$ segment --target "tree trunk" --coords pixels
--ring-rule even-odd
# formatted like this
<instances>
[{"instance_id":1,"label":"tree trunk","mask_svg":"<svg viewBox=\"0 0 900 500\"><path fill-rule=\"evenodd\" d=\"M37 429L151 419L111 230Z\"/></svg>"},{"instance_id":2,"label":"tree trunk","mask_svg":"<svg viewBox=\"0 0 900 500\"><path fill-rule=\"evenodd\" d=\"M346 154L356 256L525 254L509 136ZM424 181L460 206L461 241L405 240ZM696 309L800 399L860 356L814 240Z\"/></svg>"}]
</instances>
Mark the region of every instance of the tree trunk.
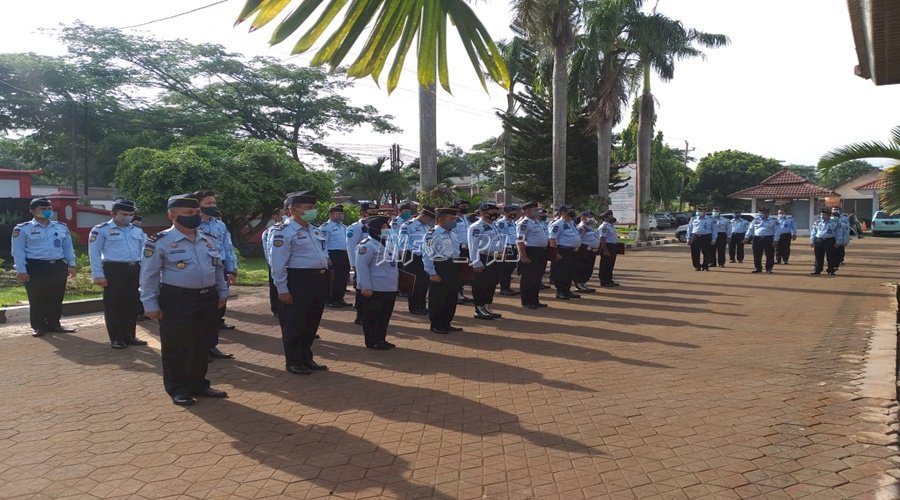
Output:
<instances>
[{"instance_id":1,"label":"tree trunk","mask_svg":"<svg viewBox=\"0 0 900 500\"><path fill-rule=\"evenodd\" d=\"M553 125L552 142L553 146L552 167L552 178L553 210L566 202L566 152L567 145L566 141L567 121L567 91L568 87L567 74L567 49L563 44L554 48L552 93L553 117Z\"/></svg>"},{"instance_id":2,"label":"tree trunk","mask_svg":"<svg viewBox=\"0 0 900 500\"><path fill-rule=\"evenodd\" d=\"M504 204L508 204L512 201L510 199L511 181L511 175L509 171L509 162L507 157L507 153L510 143L510 132L507 126L504 124L504 138L502 146L503 162L503 196ZM507 115L510 116L515 110L515 100L513 92L513 83L510 84L510 89L507 95Z\"/></svg>"},{"instance_id":3,"label":"tree trunk","mask_svg":"<svg viewBox=\"0 0 900 500\"><path fill-rule=\"evenodd\" d=\"M600 200L600 211L608 209L610 204L610 193L609 189L610 181L610 171L612 140L612 130L613 124L612 120L604 120L599 126L597 131L598 149L598 197Z\"/></svg>"},{"instance_id":4,"label":"tree trunk","mask_svg":"<svg viewBox=\"0 0 900 500\"><path fill-rule=\"evenodd\" d=\"M655 112L653 97L650 91L649 72L649 67L645 67L644 91L641 98L638 131L637 154L637 173L638 181L636 185L636 196L638 203L638 213L637 228L639 241L646 241L650 240L649 215L646 211L649 207L650 199L650 193L651 153Z\"/></svg>"},{"instance_id":5,"label":"tree trunk","mask_svg":"<svg viewBox=\"0 0 900 500\"><path fill-rule=\"evenodd\" d=\"M428 88L419 86L420 130L419 146L420 152L420 191L428 192L437 186L437 148L436 125L436 87L432 85Z\"/></svg>"}]
</instances>

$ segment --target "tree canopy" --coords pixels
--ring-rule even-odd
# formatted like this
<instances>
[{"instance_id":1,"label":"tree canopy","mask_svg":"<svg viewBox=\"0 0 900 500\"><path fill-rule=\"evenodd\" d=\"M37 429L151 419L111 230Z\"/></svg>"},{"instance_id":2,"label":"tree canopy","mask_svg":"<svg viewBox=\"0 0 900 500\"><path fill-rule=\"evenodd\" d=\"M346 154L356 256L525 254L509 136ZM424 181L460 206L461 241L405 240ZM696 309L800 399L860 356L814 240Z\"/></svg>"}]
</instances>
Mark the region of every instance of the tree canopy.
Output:
<instances>
[{"instance_id":1,"label":"tree canopy","mask_svg":"<svg viewBox=\"0 0 900 500\"><path fill-rule=\"evenodd\" d=\"M741 201L728 198L730 194L756 185L766 178L776 173L783 168L780 161L754 154L735 150L724 150L707 155L699 161L695 173L695 181L691 186L688 198L690 202L719 206L724 210L729 210L743 205Z\"/></svg>"}]
</instances>

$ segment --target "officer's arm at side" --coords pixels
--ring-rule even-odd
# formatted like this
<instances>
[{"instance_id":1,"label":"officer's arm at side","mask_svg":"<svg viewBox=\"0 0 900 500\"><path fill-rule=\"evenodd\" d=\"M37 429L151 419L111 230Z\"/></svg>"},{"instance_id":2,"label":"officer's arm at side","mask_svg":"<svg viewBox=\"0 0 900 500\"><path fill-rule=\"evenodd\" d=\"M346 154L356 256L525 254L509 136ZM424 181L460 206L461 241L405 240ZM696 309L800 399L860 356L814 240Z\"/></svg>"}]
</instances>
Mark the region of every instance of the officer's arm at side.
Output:
<instances>
[{"instance_id":1,"label":"officer's arm at side","mask_svg":"<svg viewBox=\"0 0 900 500\"><path fill-rule=\"evenodd\" d=\"M105 232L101 231L97 228L93 228L90 233L88 247L93 279L94 278L105 278L105 276L102 265L102 258L101 253L105 240Z\"/></svg>"},{"instance_id":2,"label":"officer's arm at side","mask_svg":"<svg viewBox=\"0 0 900 500\"><path fill-rule=\"evenodd\" d=\"M13 232L11 239L12 254L14 259L14 263L15 269L18 274L22 274L27 273L25 246L26 245L27 235L22 232L20 228L16 227Z\"/></svg>"},{"instance_id":3,"label":"officer's arm at side","mask_svg":"<svg viewBox=\"0 0 900 500\"><path fill-rule=\"evenodd\" d=\"M158 301L160 282L160 273L162 265L162 252L158 252L154 243L147 242L144 247L143 256L141 264L140 285L139 287L141 300L147 313L157 312L160 310Z\"/></svg>"},{"instance_id":4,"label":"officer's arm at side","mask_svg":"<svg viewBox=\"0 0 900 500\"><path fill-rule=\"evenodd\" d=\"M370 252L366 245L360 245L356 251L356 268L357 288L362 291L368 290L372 290L373 286L370 267L370 261L372 260L374 252Z\"/></svg>"}]
</instances>

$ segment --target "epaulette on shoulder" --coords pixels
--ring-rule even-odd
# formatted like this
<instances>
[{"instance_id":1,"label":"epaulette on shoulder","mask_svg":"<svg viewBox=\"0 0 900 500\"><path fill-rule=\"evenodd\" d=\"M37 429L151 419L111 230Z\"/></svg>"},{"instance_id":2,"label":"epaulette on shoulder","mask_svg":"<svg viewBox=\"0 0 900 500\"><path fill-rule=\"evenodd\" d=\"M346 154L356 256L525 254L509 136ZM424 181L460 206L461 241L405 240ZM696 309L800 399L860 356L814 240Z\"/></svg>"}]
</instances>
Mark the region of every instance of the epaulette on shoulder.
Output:
<instances>
[{"instance_id":1,"label":"epaulette on shoulder","mask_svg":"<svg viewBox=\"0 0 900 500\"><path fill-rule=\"evenodd\" d=\"M288 225L283 222L278 222L280 223L276 223L272 228L277 231L282 231Z\"/></svg>"},{"instance_id":2,"label":"epaulette on shoulder","mask_svg":"<svg viewBox=\"0 0 900 500\"><path fill-rule=\"evenodd\" d=\"M149 242L154 242L154 243L167 234L168 234L168 230L163 230L148 237L147 240Z\"/></svg>"},{"instance_id":3,"label":"epaulette on shoulder","mask_svg":"<svg viewBox=\"0 0 900 500\"><path fill-rule=\"evenodd\" d=\"M210 238L214 240L218 239L217 238L214 234L208 231L202 230L198 230L201 234Z\"/></svg>"},{"instance_id":4,"label":"epaulette on shoulder","mask_svg":"<svg viewBox=\"0 0 900 500\"><path fill-rule=\"evenodd\" d=\"M30 224L30 221L25 221L20 223L13 227L18 228L20 228L25 226L28 224Z\"/></svg>"},{"instance_id":5,"label":"epaulette on shoulder","mask_svg":"<svg viewBox=\"0 0 900 500\"><path fill-rule=\"evenodd\" d=\"M109 221L104 221L92 227L96 228L100 228L109 224Z\"/></svg>"},{"instance_id":6,"label":"epaulette on shoulder","mask_svg":"<svg viewBox=\"0 0 900 500\"><path fill-rule=\"evenodd\" d=\"M54 221L50 221L52 222L61 225L65 227L67 227L67 225L60 221L56 220Z\"/></svg>"},{"instance_id":7,"label":"epaulette on shoulder","mask_svg":"<svg viewBox=\"0 0 900 500\"><path fill-rule=\"evenodd\" d=\"M363 245L367 243L370 239L370 237L366 237L362 239L361 239L359 243L359 245Z\"/></svg>"}]
</instances>

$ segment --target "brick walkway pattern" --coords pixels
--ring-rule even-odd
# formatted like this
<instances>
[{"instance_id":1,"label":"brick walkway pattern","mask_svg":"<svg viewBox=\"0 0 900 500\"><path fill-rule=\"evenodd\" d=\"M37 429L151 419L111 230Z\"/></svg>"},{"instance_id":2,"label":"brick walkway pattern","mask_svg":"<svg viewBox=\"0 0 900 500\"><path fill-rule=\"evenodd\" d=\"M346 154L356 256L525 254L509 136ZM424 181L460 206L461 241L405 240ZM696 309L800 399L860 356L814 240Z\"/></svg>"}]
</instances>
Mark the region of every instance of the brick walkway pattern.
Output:
<instances>
[{"instance_id":1,"label":"brick walkway pattern","mask_svg":"<svg viewBox=\"0 0 900 500\"><path fill-rule=\"evenodd\" d=\"M775 275L751 275L749 263L694 273L686 246L667 246L632 252L619 259L619 287L566 303L545 295L550 308L533 312L517 307L517 299L500 298L494 308L505 317L492 323L472 320L470 307L459 307L461 334L436 336L399 301L389 337L399 348L388 352L366 350L351 311L326 311L315 352L332 370L303 378L285 373L277 322L269 312L265 289L241 289L227 316L239 329L224 333L221 348L236 355L236 360L212 362L209 379L232 396L227 400L202 400L190 409L175 408L163 391L155 325L146 321L138 335L152 342L150 347L111 351L99 316L71 318L79 333L32 339L23 324L0 328L0 497L5 498L427 498L562 498L897 498L896 402L860 397L858 393L875 311L891 308L889 283L900 281L900 239L854 240L839 278L810 277L810 249L797 244L791 266L777 266Z\"/></svg>"}]
</instances>

